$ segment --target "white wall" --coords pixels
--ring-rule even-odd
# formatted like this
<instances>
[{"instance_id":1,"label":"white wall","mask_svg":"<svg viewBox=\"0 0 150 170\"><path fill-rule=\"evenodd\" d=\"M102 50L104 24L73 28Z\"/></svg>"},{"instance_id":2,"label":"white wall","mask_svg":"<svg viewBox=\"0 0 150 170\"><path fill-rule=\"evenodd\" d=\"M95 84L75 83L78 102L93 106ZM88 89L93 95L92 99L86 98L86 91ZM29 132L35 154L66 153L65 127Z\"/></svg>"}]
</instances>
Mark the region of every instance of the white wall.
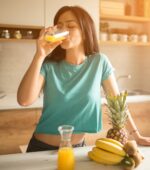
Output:
<instances>
[{"instance_id":1,"label":"white wall","mask_svg":"<svg viewBox=\"0 0 150 170\"><path fill-rule=\"evenodd\" d=\"M17 91L17 89L22 78L29 65L30 64L35 52L35 41L31 42L27 41L28 42L21 42L17 41L19 42L0 42L0 91L4 91L8 93L16 93Z\"/></svg>"},{"instance_id":2,"label":"white wall","mask_svg":"<svg viewBox=\"0 0 150 170\"><path fill-rule=\"evenodd\" d=\"M120 79L118 83L120 88L120 90L125 89L133 90L136 89L140 89L148 91L150 91L150 54L150 48L148 47L139 47L129 46L123 45L125 46L101 46L101 52L105 53L108 57L113 65L115 69L115 73L116 77L120 76L121 75L126 75L130 74L131 75L131 79Z\"/></svg>"}]
</instances>

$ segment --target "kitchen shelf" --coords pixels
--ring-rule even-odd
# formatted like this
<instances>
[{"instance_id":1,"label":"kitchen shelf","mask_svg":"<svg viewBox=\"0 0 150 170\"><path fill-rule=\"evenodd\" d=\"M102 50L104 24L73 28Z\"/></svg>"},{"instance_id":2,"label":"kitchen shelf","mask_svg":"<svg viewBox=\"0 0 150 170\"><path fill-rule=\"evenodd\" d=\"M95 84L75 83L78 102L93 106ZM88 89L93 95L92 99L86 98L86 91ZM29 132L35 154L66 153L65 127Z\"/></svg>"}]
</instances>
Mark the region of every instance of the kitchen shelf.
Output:
<instances>
[{"instance_id":1,"label":"kitchen shelf","mask_svg":"<svg viewBox=\"0 0 150 170\"><path fill-rule=\"evenodd\" d=\"M150 46L150 42L145 43L141 42L136 42L138 43L132 42L127 42L115 41L117 42L113 41L100 41L100 45L123 45L136 46Z\"/></svg>"},{"instance_id":2,"label":"kitchen shelf","mask_svg":"<svg viewBox=\"0 0 150 170\"><path fill-rule=\"evenodd\" d=\"M100 18L102 20L109 20L123 22L129 22L140 23L138 22L142 23L145 23L150 22L150 18L135 16L125 16L111 15L101 15Z\"/></svg>"},{"instance_id":3,"label":"kitchen shelf","mask_svg":"<svg viewBox=\"0 0 150 170\"><path fill-rule=\"evenodd\" d=\"M37 40L35 39L26 39L24 38L20 39L10 38L8 39L4 38L0 38L0 42L21 42L19 41L24 42L22 41L27 42L33 42Z\"/></svg>"},{"instance_id":4,"label":"kitchen shelf","mask_svg":"<svg viewBox=\"0 0 150 170\"><path fill-rule=\"evenodd\" d=\"M10 38L6 39L6 38L0 38L1 43L3 41L11 41L9 42L18 41L35 41L35 39L37 39L41 30L44 27L40 26L30 26L32 25L28 26L20 25L4 24L0 24L0 37L1 37L2 31L5 30L9 30L10 34ZM22 38L20 39L16 39L14 36L15 31L18 31L16 30L20 30L21 34L22 34ZM32 36L33 36L32 38L28 38L27 35L27 31L32 31Z\"/></svg>"},{"instance_id":5,"label":"kitchen shelf","mask_svg":"<svg viewBox=\"0 0 150 170\"><path fill-rule=\"evenodd\" d=\"M133 42L127 41L129 42L117 41L109 41L111 40L105 41L101 41L100 39L100 45L120 45L137 46L150 47L149 37L150 38L149 30L147 29L149 24L150 24L150 18L143 17L139 16L128 16L108 15L102 15L100 16L101 24L104 21L108 22L108 23L112 21L119 22L125 22L133 24L132 27L133 27L132 30L130 25L130 29L126 26L128 28L123 28L122 30L121 26L117 28L115 28L117 30L115 30L116 32L114 33L118 34L120 33L129 35L134 34L139 34L136 31L138 30L139 33L139 29L138 28L140 28L140 34L146 34L148 37L148 42L144 43L145 42ZM137 24L136 23L141 25L137 28L134 24ZM112 25L111 27L107 29L111 29L109 31L112 29L113 29ZM113 23L110 24L113 25Z\"/></svg>"}]
</instances>

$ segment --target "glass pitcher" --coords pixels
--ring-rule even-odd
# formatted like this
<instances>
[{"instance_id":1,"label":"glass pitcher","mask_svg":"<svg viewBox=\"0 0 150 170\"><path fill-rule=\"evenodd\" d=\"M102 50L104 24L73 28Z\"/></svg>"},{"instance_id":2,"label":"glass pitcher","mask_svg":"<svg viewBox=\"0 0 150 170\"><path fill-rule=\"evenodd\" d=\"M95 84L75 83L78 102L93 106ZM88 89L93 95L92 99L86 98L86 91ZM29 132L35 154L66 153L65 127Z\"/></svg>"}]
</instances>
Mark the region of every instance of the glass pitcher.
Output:
<instances>
[{"instance_id":1,"label":"glass pitcher","mask_svg":"<svg viewBox=\"0 0 150 170\"><path fill-rule=\"evenodd\" d=\"M58 129L60 133L61 137L61 140L58 152L58 170L74 170L75 162L74 154L71 142L71 139L72 133L74 129L74 127L69 125L61 125L63 126L59 126Z\"/></svg>"}]
</instances>

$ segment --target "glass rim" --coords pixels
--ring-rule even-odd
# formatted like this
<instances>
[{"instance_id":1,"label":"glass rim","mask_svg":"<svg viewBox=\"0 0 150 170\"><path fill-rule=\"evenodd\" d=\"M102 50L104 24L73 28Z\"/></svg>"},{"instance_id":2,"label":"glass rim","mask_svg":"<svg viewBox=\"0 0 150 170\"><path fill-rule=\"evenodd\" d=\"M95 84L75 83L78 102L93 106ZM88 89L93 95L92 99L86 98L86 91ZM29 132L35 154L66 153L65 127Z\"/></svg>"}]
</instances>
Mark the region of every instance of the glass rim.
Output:
<instances>
[{"instance_id":1,"label":"glass rim","mask_svg":"<svg viewBox=\"0 0 150 170\"><path fill-rule=\"evenodd\" d=\"M74 130L74 126L70 125L60 125L58 128L59 131L63 130L66 131L71 131L69 130L73 131Z\"/></svg>"}]
</instances>

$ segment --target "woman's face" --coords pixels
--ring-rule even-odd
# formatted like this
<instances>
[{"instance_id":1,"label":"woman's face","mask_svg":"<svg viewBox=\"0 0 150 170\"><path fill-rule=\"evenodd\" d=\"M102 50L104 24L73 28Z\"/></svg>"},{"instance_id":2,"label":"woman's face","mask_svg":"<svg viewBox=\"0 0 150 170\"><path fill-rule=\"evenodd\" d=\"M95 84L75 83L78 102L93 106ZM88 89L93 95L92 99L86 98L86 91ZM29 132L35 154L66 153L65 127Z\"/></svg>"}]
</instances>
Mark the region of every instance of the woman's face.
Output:
<instances>
[{"instance_id":1,"label":"woman's face","mask_svg":"<svg viewBox=\"0 0 150 170\"><path fill-rule=\"evenodd\" d=\"M61 45L62 48L67 50L68 49L75 48L81 46L83 46L82 35L81 30L79 26L78 22L76 18L71 11L68 11L64 13L59 17L57 25L57 27L63 31L69 31L69 34L65 40L63 40L63 43Z\"/></svg>"}]
</instances>

